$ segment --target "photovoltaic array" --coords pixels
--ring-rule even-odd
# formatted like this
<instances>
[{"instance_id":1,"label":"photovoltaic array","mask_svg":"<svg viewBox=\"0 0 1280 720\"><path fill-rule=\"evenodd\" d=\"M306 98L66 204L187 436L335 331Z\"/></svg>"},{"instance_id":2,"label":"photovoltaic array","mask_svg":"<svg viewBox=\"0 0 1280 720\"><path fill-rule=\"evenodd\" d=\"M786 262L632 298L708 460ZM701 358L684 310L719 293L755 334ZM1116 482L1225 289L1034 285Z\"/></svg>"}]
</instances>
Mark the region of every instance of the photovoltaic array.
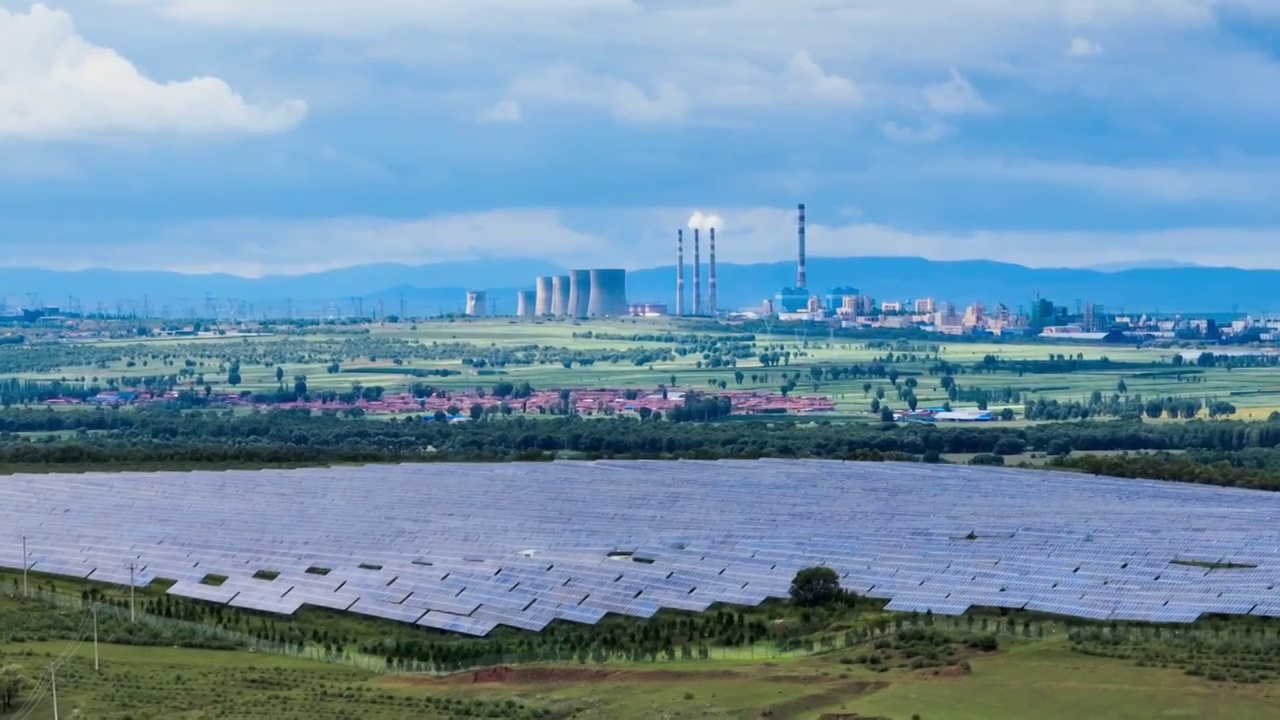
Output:
<instances>
[{"instance_id":1,"label":"photovoltaic array","mask_svg":"<svg viewBox=\"0 0 1280 720\"><path fill-rule=\"evenodd\" d=\"M1093 619L1189 622L1206 613L1280 616L1280 494L1051 472L941 465L762 460L705 462L618 461L511 464L421 464L298 470L10 476L0 483L0 567L21 569L23 536L30 571L125 584L134 565L136 584L170 578L172 595L287 615L308 604L471 635L484 635L500 625L537 631L556 619L593 624L610 613L647 618L662 608L702 611L715 603L751 605L786 596L795 572L817 564L832 567L850 591L888 600L890 610L959 614L974 606L1014 608Z\"/></svg>"}]
</instances>

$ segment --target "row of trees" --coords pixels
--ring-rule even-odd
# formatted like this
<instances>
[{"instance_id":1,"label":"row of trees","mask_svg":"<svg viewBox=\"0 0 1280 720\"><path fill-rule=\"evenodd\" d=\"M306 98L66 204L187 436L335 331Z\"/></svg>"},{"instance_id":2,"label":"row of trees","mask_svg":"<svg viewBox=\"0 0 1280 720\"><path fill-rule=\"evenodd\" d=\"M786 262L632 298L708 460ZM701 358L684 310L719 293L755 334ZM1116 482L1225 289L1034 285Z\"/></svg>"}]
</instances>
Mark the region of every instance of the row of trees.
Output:
<instances>
[{"instance_id":1,"label":"row of trees","mask_svg":"<svg viewBox=\"0 0 1280 720\"><path fill-rule=\"evenodd\" d=\"M243 414L219 410L181 412L175 408L147 407L127 410L0 409L0 462L12 468L28 466L140 464L303 464L415 460L537 460L568 452L583 457L714 458L805 457L841 459L908 459L949 453L1014 455L1032 451L1063 455L1088 451L1189 450L1236 452L1252 448L1273 452L1280 444L1280 422L1250 423L1229 421L1146 424L1137 421L1081 422L1015 427L1008 426L797 423L782 417L769 424L755 423L748 434L739 423L655 422L619 417L586 420L572 416L555 419L517 417L504 422L455 424L424 422L416 416L377 422L351 422L332 414L299 409ZM670 420L710 420L722 413L722 400L697 397ZM38 436L42 433L59 433L49 442Z\"/></svg>"}]
</instances>

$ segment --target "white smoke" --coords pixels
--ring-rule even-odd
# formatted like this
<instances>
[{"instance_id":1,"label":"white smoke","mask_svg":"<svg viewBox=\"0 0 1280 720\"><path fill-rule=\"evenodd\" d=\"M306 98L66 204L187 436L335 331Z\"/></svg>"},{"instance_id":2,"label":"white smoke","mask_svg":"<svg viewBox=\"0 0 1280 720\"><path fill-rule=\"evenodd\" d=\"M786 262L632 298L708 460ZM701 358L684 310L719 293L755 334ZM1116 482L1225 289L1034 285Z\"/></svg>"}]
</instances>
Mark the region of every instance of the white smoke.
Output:
<instances>
[{"instance_id":1,"label":"white smoke","mask_svg":"<svg viewBox=\"0 0 1280 720\"><path fill-rule=\"evenodd\" d=\"M695 211L690 217L687 224L690 229L709 230L714 228L718 231L723 228L723 220L717 215L713 214L705 215L699 211Z\"/></svg>"}]
</instances>

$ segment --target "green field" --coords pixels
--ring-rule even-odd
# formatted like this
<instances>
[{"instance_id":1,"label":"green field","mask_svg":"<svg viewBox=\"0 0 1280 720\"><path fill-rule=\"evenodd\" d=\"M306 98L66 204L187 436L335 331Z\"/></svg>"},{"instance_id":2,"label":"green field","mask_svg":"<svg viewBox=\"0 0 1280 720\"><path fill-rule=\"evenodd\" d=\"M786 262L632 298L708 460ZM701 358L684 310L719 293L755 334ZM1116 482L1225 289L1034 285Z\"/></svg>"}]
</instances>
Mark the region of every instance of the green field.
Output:
<instances>
[{"instance_id":1,"label":"green field","mask_svg":"<svg viewBox=\"0 0 1280 720\"><path fill-rule=\"evenodd\" d=\"M499 369L478 370L458 360L405 359L393 366L394 358L362 353L362 344L390 341L421 345L466 343L478 349L532 347L600 354L638 350L671 350L669 342L584 338L583 332L629 335L675 332L708 336L705 327L664 320L627 320L592 322L464 319L369 325L366 335L339 334L334 329L318 328L305 335L87 342L83 348L116 348L131 355L95 364L76 364L74 351L57 367L11 374L19 379L101 381L177 372L189 358L192 364L179 386L202 387L201 380L217 391L241 390L268 391L279 387L272 347L318 348L306 361L278 361L284 387L292 387L295 376L305 376L309 390L349 391L354 383L400 393L416 382L453 390L487 388L499 380L529 383L536 389L614 387L653 389L674 379L676 387L706 390L711 381L723 381L728 389L778 390L784 373L801 375L793 394L830 396L843 415L867 417L871 398L884 389L888 406L904 407L888 379L873 379L871 392L864 390L865 378L811 379L809 369L870 364L887 351L858 340L800 335L784 326L775 327L771 335L756 335L755 345L792 354L786 366L763 368L758 358L746 358L733 367L700 367L697 353L644 364L602 361L566 369L557 363L511 364ZM1280 407L1280 371L1275 368L1196 368L1192 363L1176 369L1171 362L1178 349L1048 343L978 343L937 341L905 343L894 369L918 382L914 392L921 407L938 407L948 400L939 378L928 371L938 361L969 367L990 355L1003 361L1044 360L1054 355L1147 364L1143 368L1020 375L1008 372L957 375L956 383L970 389L1016 389L1021 400L1006 405L1019 412L1023 402L1040 398L1084 402L1095 390L1110 398L1123 380L1128 394L1152 398L1180 397L1226 400L1237 406L1240 419L1263 419ZM266 361L241 364L241 383L233 388L226 381L226 364L233 358L251 357ZM405 371L446 369L460 373L446 377L411 377ZM344 343L344 357L322 356L320 343ZM340 361L341 373L327 372L332 361ZM972 407L975 403L957 399L952 407ZM743 372L742 383L736 382L735 370Z\"/></svg>"},{"instance_id":2,"label":"green field","mask_svg":"<svg viewBox=\"0 0 1280 720\"><path fill-rule=\"evenodd\" d=\"M1125 661L1088 657L1070 652L1059 639L1025 642L994 653L968 654L969 668L874 671L841 663L842 653L787 662L665 663L659 666L529 666L463 673L443 678L408 675L379 675L300 660L242 652L111 646L100 647L101 672L93 672L91 644L81 644L57 672L59 709L61 717L308 718L498 717L629 718L813 718L839 716L965 720L1023 720L1027 718L1266 718L1280 715L1280 685L1212 683L1169 669L1137 667ZM41 642L0 646L0 665L20 664L34 677L69 646L65 643ZM52 716L52 700L47 696L36 705L33 717Z\"/></svg>"}]
</instances>

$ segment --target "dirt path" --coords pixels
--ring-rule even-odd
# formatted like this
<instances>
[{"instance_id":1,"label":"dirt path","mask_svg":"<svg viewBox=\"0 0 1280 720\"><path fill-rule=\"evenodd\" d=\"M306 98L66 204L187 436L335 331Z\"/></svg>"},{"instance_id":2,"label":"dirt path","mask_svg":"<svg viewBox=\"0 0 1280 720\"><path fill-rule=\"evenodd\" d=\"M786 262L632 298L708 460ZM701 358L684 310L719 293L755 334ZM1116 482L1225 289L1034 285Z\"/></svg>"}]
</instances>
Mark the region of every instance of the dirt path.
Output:
<instances>
[{"instance_id":1,"label":"dirt path","mask_svg":"<svg viewBox=\"0 0 1280 720\"><path fill-rule=\"evenodd\" d=\"M822 692L771 706L760 711L756 717L780 720L794 717L879 691L889 686L887 682L865 682L857 681L843 684ZM829 714L822 717L839 718L860 718L858 715Z\"/></svg>"}]
</instances>

